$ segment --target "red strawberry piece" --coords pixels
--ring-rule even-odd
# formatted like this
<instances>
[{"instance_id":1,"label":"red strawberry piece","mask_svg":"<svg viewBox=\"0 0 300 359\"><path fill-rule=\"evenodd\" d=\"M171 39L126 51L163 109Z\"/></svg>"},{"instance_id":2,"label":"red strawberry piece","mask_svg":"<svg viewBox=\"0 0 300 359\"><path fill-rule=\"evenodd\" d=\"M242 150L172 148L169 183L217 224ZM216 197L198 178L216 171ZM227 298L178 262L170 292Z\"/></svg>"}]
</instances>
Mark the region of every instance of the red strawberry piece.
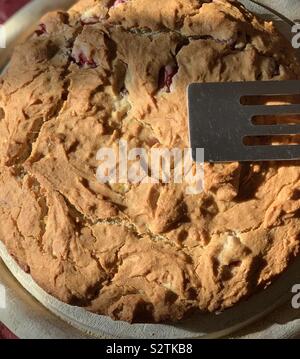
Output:
<instances>
[{"instance_id":1,"label":"red strawberry piece","mask_svg":"<svg viewBox=\"0 0 300 359\"><path fill-rule=\"evenodd\" d=\"M78 56L78 61L75 62L80 66L83 67L86 65L92 68L96 68L97 66L94 60L92 59L88 59L84 53L82 51Z\"/></svg>"},{"instance_id":2,"label":"red strawberry piece","mask_svg":"<svg viewBox=\"0 0 300 359\"><path fill-rule=\"evenodd\" d=\"M173 78L176 74L178 71L178 66L176 65L166 65L166 66L161 68L159 75L159 85L158 83L159 89L166 89L166 92L171 92L170 88L172 84Z\"/></svg>"},{"instance_id":3,"label":"red strawberry piece","mask_svg":"<svg viewBox=\"0 0 300 359\"><path fill-rule=\"evenodd\" d=\"M43 24L39 24L38 29L34 32L39 36L40 36L46 33L47 33L46 25L42 23Z\"/></svg>"}]
</instances>

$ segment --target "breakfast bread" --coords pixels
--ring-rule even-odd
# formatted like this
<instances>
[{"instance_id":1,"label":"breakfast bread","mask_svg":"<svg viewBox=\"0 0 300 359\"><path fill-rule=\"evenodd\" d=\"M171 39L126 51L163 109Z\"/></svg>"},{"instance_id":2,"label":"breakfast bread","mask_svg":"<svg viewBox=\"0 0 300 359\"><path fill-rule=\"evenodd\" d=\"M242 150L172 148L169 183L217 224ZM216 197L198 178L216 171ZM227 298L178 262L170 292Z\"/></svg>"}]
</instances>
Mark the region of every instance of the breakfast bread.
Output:
<instances>
[{"instance_id":1,"label":"breakfast bread","mask_svg":"<svg viewBox=\"0 0 300 359\"><path fill-rule=\"evenodd\" d=\"M192 82L214 82L300 79L300 62L291 44L276 31L272 23L261 20L246 10L238 1L220 0L81 0L67 12L57 11L44 16L35 32L27 41L16 48L7 70L0 80L0 239L17 262L45 290L62 301L119 320L131 322L155 322L178 321L195 312L217 312L230 307L267 286L279 276L299 253L300 225L300 162L275 162L204 164L205 186L201 193L188 194L184 183L101 183L96 176L99 163L97 155L100 148L116 148L120 140L126 141L129 149L141 148L148 152L154 148L189 148L186 89Z\"/></svg>"}]
</instances>

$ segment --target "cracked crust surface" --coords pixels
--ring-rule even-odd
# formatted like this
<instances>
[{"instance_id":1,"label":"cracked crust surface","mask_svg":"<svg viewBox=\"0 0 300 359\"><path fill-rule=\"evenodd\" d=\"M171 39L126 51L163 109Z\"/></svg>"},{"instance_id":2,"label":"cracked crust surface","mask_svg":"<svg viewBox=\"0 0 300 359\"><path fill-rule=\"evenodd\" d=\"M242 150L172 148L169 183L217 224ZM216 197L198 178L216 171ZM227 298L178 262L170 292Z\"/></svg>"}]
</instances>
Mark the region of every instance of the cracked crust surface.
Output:
<instances>
[{"instance_id":1,"label":"cracked crust surface","mask_svg":"<svg viewBox=\"0 0 300 359\"><path fill-rule=\"evenodd\" d=\"M128 141L130 148L188 147L186 96L186 87L190 82L300 79L299 61L289 43L278 34L272 24L259 20L236 1L160 0L81 0L68 12L57 12L46 15L34 35L15 50L7 73L2 77L0 87L0 239L23 268L28 271L41 287L61 300L119 320L149 322L177 321L194 311L219 311L231 306L272 282L299 252L300 167L298 162L232 163L205 166L206 191L198 195L186 195L184 185L151 184L129 185L100 184L96 179L97 153L100 147L114 146L119 138Z\"/></svg>"}]
</instances>

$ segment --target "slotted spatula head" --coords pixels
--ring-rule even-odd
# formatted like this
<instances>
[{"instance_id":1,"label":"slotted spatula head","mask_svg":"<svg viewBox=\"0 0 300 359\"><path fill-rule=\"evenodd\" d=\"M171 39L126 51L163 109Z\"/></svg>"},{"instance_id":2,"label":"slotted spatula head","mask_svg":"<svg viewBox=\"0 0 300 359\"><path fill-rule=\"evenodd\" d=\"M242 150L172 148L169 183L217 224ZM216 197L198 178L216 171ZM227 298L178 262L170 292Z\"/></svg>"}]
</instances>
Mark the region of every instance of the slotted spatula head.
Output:
<instances>
[{"instance_id":1,"label":"slotted spatula head","mask_svg":"<svg viewBox=\"0 0 300 359\"><path fill-rule=\"evenodd\" d=\"M288 144L288 138L292 135L300 135L300 123L278 124L255 124L253 119L263 116L263 118L278 116L283 119L298 115L300 120L300 101L292 104L264 105L260 104L271 98L280 103L284 97L300 98L300 81L270 81L266 82L259 81L255 82L215 83L203 83L191 84L188 89L189 123L190 141L193 157L196 162L196 148L204 148L205 162L261 161L278 160L291 160L300 159L300 145ZM259 140L269 136L276 139L278 135L287 137L287 142L283 141L283 144L268 144L262 145ZM251 138L258 141L251 143Z\"/></svg>"}]
</instances>

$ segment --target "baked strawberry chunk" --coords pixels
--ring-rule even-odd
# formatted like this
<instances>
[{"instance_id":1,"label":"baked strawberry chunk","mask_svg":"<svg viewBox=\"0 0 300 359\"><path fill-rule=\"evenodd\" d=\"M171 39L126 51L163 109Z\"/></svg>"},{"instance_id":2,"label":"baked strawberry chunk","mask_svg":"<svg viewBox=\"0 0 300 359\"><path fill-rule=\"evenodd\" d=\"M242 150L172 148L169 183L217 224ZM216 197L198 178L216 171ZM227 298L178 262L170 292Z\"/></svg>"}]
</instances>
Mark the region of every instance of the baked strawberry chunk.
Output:
<instances>
[{"instance_id":1,"label":"baked strawberry chunk","mask_svg":"<svg viewBox=\"0 0 300 359\"><path fill-rule=\"evenodd\" d=\"M170 64L163 67L161 69L159 75L159 83L158 85L159 89L165 89L167 93L168 92L171 92L171 86L173 81L173 77L175 76L178 71L178 66L176 65L170 65Z\"/></svg>"},{"instance_id":2,"label":"baked strawberry chunk","mask_svg":"<svg viewBox=\"0 0 300 359\"><path fill-rule=\"evenodd\" d=\"M97 65L93 59L90 59L82 52L78 55L78 59L75 58L75 62L81 67L82 67L86 66L92 68L96 68L97 66Z\"/></svg>"},{"instance_id":3,"label":"baked strawberry chunk","mask_svg":"<svg viewBox=\"0 0 300 359\"><path fill-rule=\"evenodd\" d=\"M38 25L38 29L34 32L39 36L40 36L47 33L46 25L42 23Z\"/></svg>"}]
</instances>

